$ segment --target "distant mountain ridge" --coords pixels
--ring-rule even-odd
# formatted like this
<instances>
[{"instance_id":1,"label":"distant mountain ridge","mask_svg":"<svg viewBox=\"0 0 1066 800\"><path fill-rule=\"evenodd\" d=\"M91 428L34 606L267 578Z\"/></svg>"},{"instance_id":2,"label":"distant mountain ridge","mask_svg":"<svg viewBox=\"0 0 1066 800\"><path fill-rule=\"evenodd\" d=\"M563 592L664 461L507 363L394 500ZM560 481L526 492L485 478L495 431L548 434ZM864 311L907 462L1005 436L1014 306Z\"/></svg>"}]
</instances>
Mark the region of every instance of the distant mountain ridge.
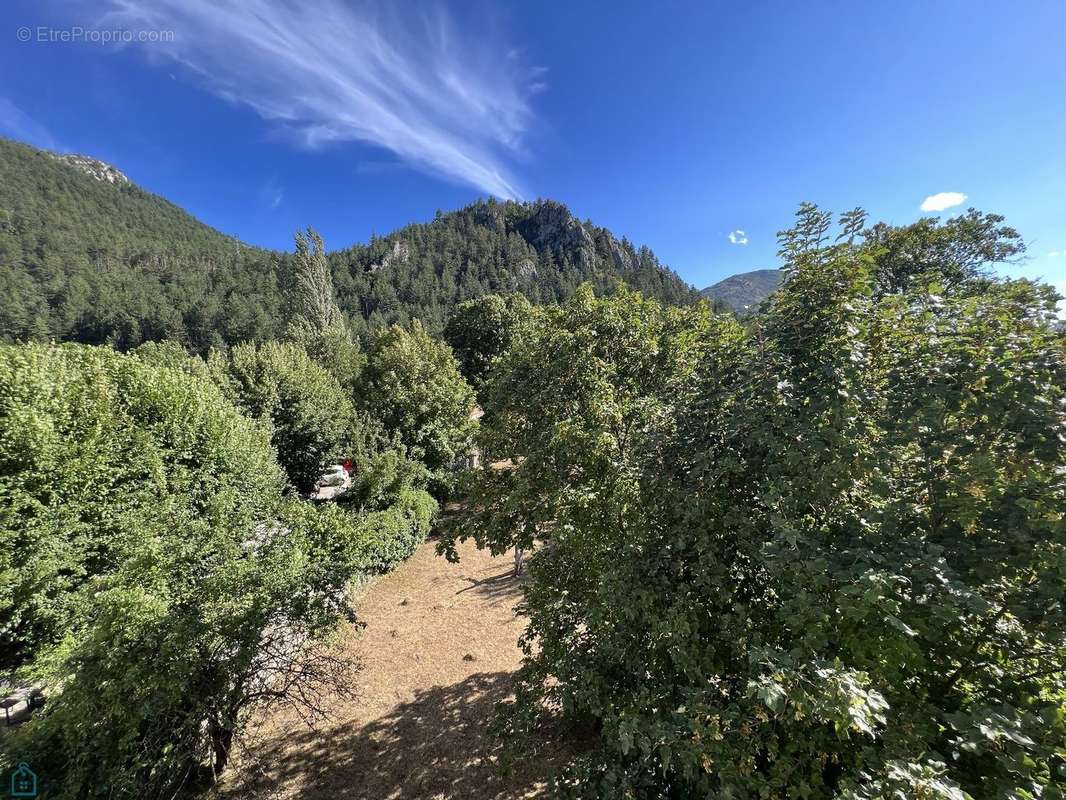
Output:
<instances>
[{"instance_id":1,"label":"distant mountain ridge","mask_svg":"<svg viewBox=\"0 0 1066 800\"><path fill-rule=\"evenodd\" d=\"M700 294L705 297L723 302L738 313L753 311L779 286L783 273L778 269L763 269L733 275L702 290Z\"/></svg>"},{"instance_id":2,"label":"distant mountain ridge","mask_svg":"<svg viewBox=\"0 0 1066 800\"><path fill-rule=\"evenodd\" d=\"M112 344L125 349L149 340L176 339L197 352L246 340L276 338L284 333L292 254L250 246L209 226L163 198L142 190L115 167L88 156L58 155L0 137L0 279L6 291L0 295L0 340L50 339ZM696 302L700 293L659 262L654 253L589 222L578 220L564 204L548 200L524 203L487 200L436 217L328 254L339 302L356 332L419 318L431 332L440 332L451 309L459 302L489 292L521 292L538 304L564 300L584 281L608 292L619 282L672 305Z\"/></svg>"}]
</instances>

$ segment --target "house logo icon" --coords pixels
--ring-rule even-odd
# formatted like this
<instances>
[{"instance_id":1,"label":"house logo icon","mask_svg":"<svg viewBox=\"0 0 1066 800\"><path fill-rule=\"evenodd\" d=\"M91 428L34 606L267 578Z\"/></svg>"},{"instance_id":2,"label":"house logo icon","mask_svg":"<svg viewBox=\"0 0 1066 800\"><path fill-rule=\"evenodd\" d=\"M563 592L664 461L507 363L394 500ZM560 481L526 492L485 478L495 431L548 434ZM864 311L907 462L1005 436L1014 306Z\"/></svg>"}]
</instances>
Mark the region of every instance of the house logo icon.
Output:
<instances>
[{"instance_id":1,"label":"house logo icon","mask_svg":"<svg viewBox=\"0 0 1066 800\"><path fill-rule=\"evenodd\" d=\"M15 771L12 772L10 782L10 793L11 797L22 798L32 798L37 797L37 777L26 763L20 763Z\"/></svg>"}]
</instances>

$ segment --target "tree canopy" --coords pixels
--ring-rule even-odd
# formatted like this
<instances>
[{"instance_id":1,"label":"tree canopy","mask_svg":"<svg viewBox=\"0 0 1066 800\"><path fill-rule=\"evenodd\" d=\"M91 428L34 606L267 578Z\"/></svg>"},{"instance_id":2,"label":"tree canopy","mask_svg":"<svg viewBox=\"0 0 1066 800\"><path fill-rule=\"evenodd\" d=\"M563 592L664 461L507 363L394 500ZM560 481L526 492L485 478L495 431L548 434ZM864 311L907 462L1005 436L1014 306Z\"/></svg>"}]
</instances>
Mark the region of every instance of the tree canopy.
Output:
<instances>
[{"instance_id":1,"label":"tree canopy","mask_svg":"<svg viewBox=\"0 0 1066 800\"><path fill-rule=\"evenodd\" d=\"M456 537L471 536L498 551L514 544L536 545L523 605L530 617L516 705L506 719L508 741L527 744L546 709L594 735L560 778L561 794L576 797L1059 797L1064 787L1062 742L1066 741L1066 573L1062 568L1066 547L1066 359L1051 288L1030 282L994 280L972 267L1011 253L1018 244L996 217L977 217L867 233L861 211L843 215L835 242L831 218L805 205L794 228L781 234L786 279L763 313L742 326L731 318L668 309L641 297L576 295L505 356L489 386L499 413L486 418L481 440L493 459L509 459L510 470L483 468L472 485L472 500L440 545L449 552ZM929 262L896 284L898 251L926 248ZM975 228L990 246L970 256Z\"/></svg>"},{"instance_id":2,"label":"tree canopy","mask_svg":"<svg viewBox=\"0 0 1066 800\"><path fill-rule=\"evenodd\" d=\"M233 403L248 415L267 422L272 432L272 441L281 464L293 485L300 491L309 491L326 465L355 455L352 451L361 438L351 397L332 373L312 360L305 350L297 344L268 342L259 345L252 343L237 345L225 356L217 355L211 360L224 391Z\"/></svg>"},{"instance_id":3,"label":"tree canopy","mask_svg":"<svg viewBox=\"0 0 1066 800\"><path fill-rule=\"evenodd\" d=\"M51 687L47 708L3 742L4 756L31 760L39 769L49 797L167 797L195 782L201 763L224 769L232 740L249 709L272 698L293 700L286 688L299 679L312 697L334 663L314 646L346 616L348 581L366 562L367 540L373 531L338 507L316 508L284 496L285 478L275 459L267 429L240 414L208 379L184 369L101 348L35 345L0 347L0 618L4 669Z\"/></svg>"},{"instance_id":4,"label":"tree canopy","mask_svg":"<svg viewBox=\"0 0 1066 800\"><path fill-rule=\"evenodd\" d=\"M449 318L442 335L453 350L464 378L479 392L489 378L493 367L508 350L516 338L523 335L533 313L533 307L522 294L497 295L492 294L460 303Z\"/></svg>"},{"instance_id":5,"label":"tree canopy","mask_svg":"<svg viewBox=\"0 0 1066 800\"><path fill-rule=\"evenodd\" d=\"M470 450L475 423L470 417L475 404L473 391L460 374L457 361L447 345L431 337L417 321L409 328L393 326L377 334L369 346L367 363L356 390L357 403L373 417L380 420L387 432L396 435L411 457L425 464L433 476L436 490L443 493L451 482L450 475Z\"/></svg>"}]
</instances>

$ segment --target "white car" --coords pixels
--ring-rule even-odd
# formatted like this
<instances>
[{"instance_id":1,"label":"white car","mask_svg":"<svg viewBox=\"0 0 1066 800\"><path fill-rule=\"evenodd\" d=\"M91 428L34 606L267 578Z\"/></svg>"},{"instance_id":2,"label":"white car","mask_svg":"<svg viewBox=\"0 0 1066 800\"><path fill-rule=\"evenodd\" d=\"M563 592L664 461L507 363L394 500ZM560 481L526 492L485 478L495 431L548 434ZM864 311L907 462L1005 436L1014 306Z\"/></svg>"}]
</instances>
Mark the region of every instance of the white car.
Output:
<instances>
[{"instance_id":1,"label":"white car","mask_svg":"<svg viewBox=\"0 0 1066 800\"><path fill-rule=\"evenodd\" d=\"M333 499L347 491L351 485L351 478L347 469L342 465L337 464L329 466L318 479L310 496L311 500L328 500Z\"/></svg>"},{"instance_id":2,"label":"white car","mask_svg":"<svg viewBox=\"0 0 1066 800\"><path fill-rule=\"evenodd\" d=\"M349 480L349 475L342 465L333 465L326 470L317 480L316 485L333 487L342 485L345 481Z\"/></svg>"}]
</instances>

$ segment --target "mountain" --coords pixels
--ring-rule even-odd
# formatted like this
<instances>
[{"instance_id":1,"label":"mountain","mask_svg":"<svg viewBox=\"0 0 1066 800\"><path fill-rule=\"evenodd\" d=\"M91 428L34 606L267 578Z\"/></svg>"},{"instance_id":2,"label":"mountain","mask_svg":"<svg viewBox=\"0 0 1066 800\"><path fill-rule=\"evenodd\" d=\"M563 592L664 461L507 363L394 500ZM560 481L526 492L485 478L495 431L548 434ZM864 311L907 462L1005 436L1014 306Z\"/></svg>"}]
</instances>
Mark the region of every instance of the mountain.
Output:
<instances>
[{"instance_id":1,"label":"mountain","mask_svg":"<svg viewBox=\"0 0 1066 800\"><path fill-rule=\"evenodd\" d=\"M58 155L0 138L0 281L6 290L0 296L0 340L50 339L112 344L127 349L148 340L176 339L197 352L245 340L276 338L285 331L285 293L291 273L291 254L254 247L213 229L165 199L141 189L115 167L87 156ZM439 332L456 303L490 292L519 291L536 303L554 303L566 298L583 281L607 292L619 282L673 305L694 302L700 295L658 260L648 247L638 247L587 221L579 221L563 204L549 200L521 203L487 200L396 231L328 254L339 302L357 333L418 317L431 332Z\"/></svg>"},{"instance_id":2,"label":"mountain","mask_svg":"<svg viewBox=\"0 0 1066 800\"><path fill-rule=\"evenodd\" d=\"M126 348L150 339L175 338L200 346L218 339L231 340L258 327L254 322L247 324L239 309L224 307L228 296L246 294L253 298L241 307L254 309L257 297L277 294L276 279L266 251L252 248L200 222L175 205L132 184L113 167L85 157L60 156L0 138L0 286L0 340L43 339L107 342ZM268 306L260 310L263 320L277 309Z\"/></svg>"},{"instance_id":3,"label":"mountain","mask_svg":"<svg viewBox=\"0 0 1066 800\"><path fill-rule=\"evenodd\" d=\"M609 291L618 281L672 305L697 301L699 293L662 265L648 247L636 247L603 228L577 220L563 204L548 200L522 203L487 200L450 213L439 213L432 222L409 225L387 236L330 254L339 303L344 310L367 321L370 327L397 319L420 318L432 332L441 330L451 308L462 301L489 292L520 292L539 305L565 300L581 283L591 282L601 291Z\"/></svg>"},{"instance_id":4,"label":"mountain","mask_svg":"<svg viewBox=\"0 0 1066 800\"><path fill-rule=\"evenodd\" d=\"M739 313L756 309L780 284L783 275L779 269L764 269L733 275L703 290L699 293L707 298L720 301Z\"/></svg>"}]
</instances>

